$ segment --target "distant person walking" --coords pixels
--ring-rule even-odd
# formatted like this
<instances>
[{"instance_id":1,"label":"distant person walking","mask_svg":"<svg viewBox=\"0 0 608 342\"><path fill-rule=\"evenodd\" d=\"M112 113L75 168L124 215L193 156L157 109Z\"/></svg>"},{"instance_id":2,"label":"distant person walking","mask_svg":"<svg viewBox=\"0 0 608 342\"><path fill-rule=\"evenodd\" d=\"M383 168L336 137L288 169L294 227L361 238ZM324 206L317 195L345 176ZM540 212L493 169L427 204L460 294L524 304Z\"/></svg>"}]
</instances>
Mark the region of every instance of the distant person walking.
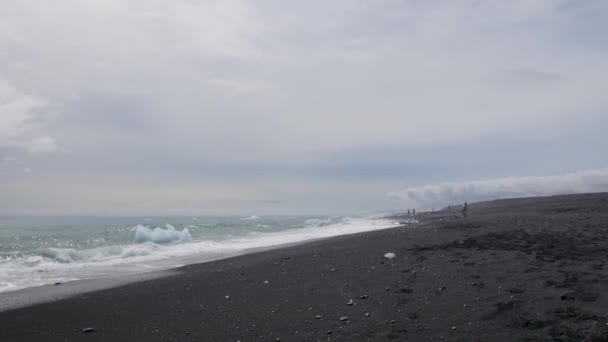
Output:
<instances>
[{"instance_id":1,"label":"distant person walking","mask_svg":"<svg viewBox=\"0 0 608 342\"><path fill-rule=\"evenodd\" d=\"M466 202L464 202L464 205L462 211L462 215L463 217L467 217L468 211L468 203Z\"/></svg>"}]
</instances>

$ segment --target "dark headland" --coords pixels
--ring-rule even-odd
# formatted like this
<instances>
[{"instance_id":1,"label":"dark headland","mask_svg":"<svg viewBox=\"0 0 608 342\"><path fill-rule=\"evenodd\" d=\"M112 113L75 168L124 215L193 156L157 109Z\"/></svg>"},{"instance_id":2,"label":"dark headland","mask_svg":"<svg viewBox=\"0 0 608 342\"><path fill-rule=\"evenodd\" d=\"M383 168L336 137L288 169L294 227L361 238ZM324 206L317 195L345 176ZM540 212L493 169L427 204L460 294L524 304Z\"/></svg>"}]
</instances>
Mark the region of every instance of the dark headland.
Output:
<instances>
[{"instance_id":1,"label":"dark headland","mask_svg":"<svg viewBox=\"0 0 608 342\"><path fill-rule=\"evenodd\" d=\"M593 194L503 200L470 204L468 218L460 218L444 210L420 215L421 223L411 226L339 237L207 263L185 266L168 276L78 295L67 299L0 312L0 341L365 341L608 341L608 193ZM396 253L395 259L384 258L386 252Z\"/></svg>"}]
</instances>

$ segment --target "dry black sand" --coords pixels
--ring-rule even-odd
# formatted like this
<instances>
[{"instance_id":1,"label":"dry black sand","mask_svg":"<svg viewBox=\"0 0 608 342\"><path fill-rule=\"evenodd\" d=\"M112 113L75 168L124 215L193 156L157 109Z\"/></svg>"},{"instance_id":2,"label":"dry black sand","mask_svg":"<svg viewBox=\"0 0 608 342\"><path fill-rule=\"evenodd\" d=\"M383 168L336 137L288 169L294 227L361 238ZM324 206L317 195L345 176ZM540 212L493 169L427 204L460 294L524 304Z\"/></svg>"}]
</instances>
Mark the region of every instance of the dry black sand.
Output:
<instances>
[{"instance_id":1,"label":"dry black sand","mask_svg":"<svg viewBox=\"0 0 608 342\"><path fill-rule=\"evenodd\" d=\"M214 262L183 267L170 276L94 292L55 302L0 313L0 341L278 341L372 341L395 340L428 341L608 341L608 193L511 200L471 204L469 218L451 217L448 212L424 213L420 225L328 239L288 248L257 253ZM393 251L397 257L389 261L382 256ZM92 332L82 333L86 327L94 328Z\"/></svg>"}]
</instances>

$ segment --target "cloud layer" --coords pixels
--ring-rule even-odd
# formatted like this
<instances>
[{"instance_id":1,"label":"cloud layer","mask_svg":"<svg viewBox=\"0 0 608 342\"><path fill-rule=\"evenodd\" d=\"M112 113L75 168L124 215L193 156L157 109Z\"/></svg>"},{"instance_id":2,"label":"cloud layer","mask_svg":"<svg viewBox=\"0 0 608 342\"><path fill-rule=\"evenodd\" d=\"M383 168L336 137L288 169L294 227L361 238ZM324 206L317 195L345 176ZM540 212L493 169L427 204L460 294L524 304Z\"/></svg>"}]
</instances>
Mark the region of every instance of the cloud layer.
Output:
<instances>
[{"instance_id":1,"label":"cloud layer","mask_svg":"<svg viewBox=\"0 0 608 342\"><path fill-rule=\"evenodd\" d=\"M402 201L406 206L423 208L440 207L457 203L506 198L576 193L599 192L608 191L608 168L603 168L559 175L528 177L509 177L494 179L447 183L414 187L395 192L389 193L390 197Z\"/></svg>"},{"instance_id":2,"label":"cloud layer","mask_svg":"<svg viewBox=\"0 0 608 342\"><path fill-rule=\"evenodd\" d=\"M69 212L126 212L136 202L147 203L132 210L156 212L236 212L352 212L391 207L386 190L469 178L496 178L512 175L565 173L574 169L589 169L608 166L608 146L605 86L608 82L608 4L605 0L419 1L339 0L335 1L157 0L20 0L0 10L0 160L12 160L0 163L0 211L58 213ZM68 187L76 200L63 195ZM162 200L162 193L171 193L170 199Z\"/></svg>"}]
</instances>

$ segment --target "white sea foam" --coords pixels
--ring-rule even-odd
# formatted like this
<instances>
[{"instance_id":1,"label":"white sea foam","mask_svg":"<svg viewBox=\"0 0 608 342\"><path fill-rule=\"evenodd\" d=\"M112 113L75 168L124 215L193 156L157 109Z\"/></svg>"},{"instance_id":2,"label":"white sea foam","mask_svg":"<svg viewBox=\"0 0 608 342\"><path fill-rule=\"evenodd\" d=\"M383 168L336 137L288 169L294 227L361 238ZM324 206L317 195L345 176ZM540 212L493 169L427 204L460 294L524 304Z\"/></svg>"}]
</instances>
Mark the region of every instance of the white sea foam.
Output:
<instances>
[{"instance_id":1,"label":"white sea foam","mask_svg":"<svg viewBox=\"0 0 608 342\"><path fill-rule=\"evenodd\" d=\"M148 227L140 225L135 227L135 234L134 241L137 243L150 242L167 244L165 243L180 243L192 241L192 238L187 228L185 228L181 231L176 230L171 224L167 224L165 230L159 227L152 229Z\"/></svg>"},{"instance_id":2,"label":"white sea foam","mask_svg":"<svg viewBox=\"0 0 608 342\"><path fill-rule=\"evenodd\" d=\"M255 220L260 218L260 217L256 215L252 215L252 216L241 218L241 220Z\"/></svg>"},{"instance_id":3,"label":"white sea foam","mask_svg":"<svg viewBox=\"0 0 608 342\"><path fill-rule=\"evenodd\" d=\"M140 225L133 228L133 240L130 244L108 246L85 249L63 248L46 248L36 254L0 261L0 292L20 288L84 278L94 278L125 273L134 273L198 262L202 262L245 253L249 250L299 242L308 240L388 228L396 226L395 222L383 220L369 220L334 217L307 222L306 227L273 232L253 232L239 238L219 240L194 240L186 227L180 231L168 224L165 229L151 228Z\"/></svg>"}]
</instances>

